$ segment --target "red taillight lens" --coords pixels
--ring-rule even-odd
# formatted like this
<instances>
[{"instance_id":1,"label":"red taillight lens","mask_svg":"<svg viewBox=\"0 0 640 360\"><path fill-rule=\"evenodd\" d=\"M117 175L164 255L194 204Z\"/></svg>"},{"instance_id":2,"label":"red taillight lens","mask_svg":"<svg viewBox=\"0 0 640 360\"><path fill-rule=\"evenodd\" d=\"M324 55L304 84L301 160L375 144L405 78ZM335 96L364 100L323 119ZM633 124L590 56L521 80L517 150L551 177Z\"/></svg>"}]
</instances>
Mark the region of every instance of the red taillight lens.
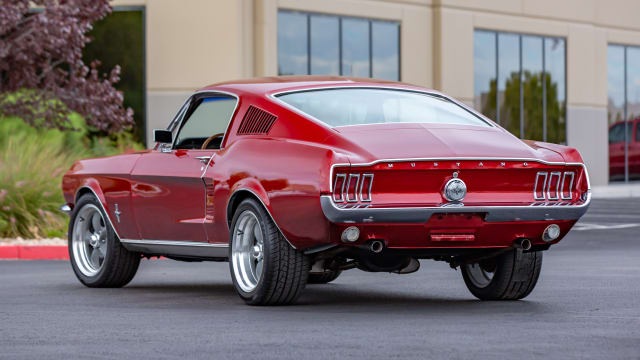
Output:
<instances>
[{"instance_id":1,"label":"red taillight lens","mask_svg":"<svg viewBox=\"0 0 640 360\"><path fill-rule=\"evenodd\" d=\"M548 173L546 172L537 172L534 187L534 199L537 200L545 200L546 196L545 191L547 187Z\"/></svg>"},{"instance_id":2,"label":"red taillight lens","mask_svg":"<svg viewBox=\"0 0 640 360\"><path fill-rule=\"evenodd\" d=\"M358 200L357 192L360 178L360 174L349 174L348 180L346 188L346 201L349 202L357 202Z\"/></svg>"},{"instance_id":3,"label":"red taillight lens","mask_svg":"<svg viewBox=\"0 0 640 360\"><path fill-rule=\"evenodd\" d=\"M333 198L335 202L342 202L345 200L343 195L344 193L346 181L346 174L337 174L336 177L333 188Z\"/></svg>"},{"instance_id":4,"label":"red taillight lens","mask_svg":"<svg viewBox=\"0 0 640 360\"><path fill-rule=\"evenodd\" d=\"M561 198L564 200L572 200L573 197L572 194L575 176L575 172L564 172L563 174L561 186Z\"/></svg>"},{"instance_id":5,"label":"red taillight lens","mask_svg":"<svg viewBox=\"0 0 640 360\"><path fill-rule=\"evenodd\" d=\"M551 172L549 176L549 182L547 194L548 196L548 200L558 200L559 198L560 187L561 179L561 173L559 172Z\"/></svg>"},{"instance_id":6,"label":"red taillight lens","mask_svg":"<svg viewBox=\"0 0 640 360\"><path fill-rule=\"evenodd\" d=\"M373 174L351 174L339 173L335 175L335 177L332 192L333 200L336 202L370 202L372 197L371 195L371 191L373 183Z\"/></svg>"}]
</instances>

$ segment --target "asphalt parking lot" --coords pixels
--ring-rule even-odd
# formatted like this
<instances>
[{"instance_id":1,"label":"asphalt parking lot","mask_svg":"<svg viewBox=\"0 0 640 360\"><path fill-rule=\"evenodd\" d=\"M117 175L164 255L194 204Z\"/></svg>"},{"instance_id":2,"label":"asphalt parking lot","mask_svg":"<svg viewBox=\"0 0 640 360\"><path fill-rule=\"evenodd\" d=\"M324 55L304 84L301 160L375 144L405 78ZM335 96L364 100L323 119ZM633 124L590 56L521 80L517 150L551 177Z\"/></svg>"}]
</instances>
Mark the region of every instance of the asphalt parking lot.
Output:
<instances>
[{"instance_id":1,"label":"asphalt parking lot","mask_svg":"<svg viewBox=\"0 0 640 360\"><path fill-rule=\"evenodd\" d=\"M640 359L640 199L623 200L595 200L587 214L561 244L546 252L540 282L527 300L512 302L479 302L467 291L459 273L443 263L426 261L419 272L407 275L365 273L355 270L344 273L334 284L308 286L298 305L286 307L248 307L234 293L226 263L183 263L166 260L144 261L131 285L121 289L87 289L76 280L68 263L61 261L0 261L0 358L152 358L156 359L189 358L232 359L271 358L364 358L377 359L400 358L485 358Z\"/></svg>"}]
</instances>

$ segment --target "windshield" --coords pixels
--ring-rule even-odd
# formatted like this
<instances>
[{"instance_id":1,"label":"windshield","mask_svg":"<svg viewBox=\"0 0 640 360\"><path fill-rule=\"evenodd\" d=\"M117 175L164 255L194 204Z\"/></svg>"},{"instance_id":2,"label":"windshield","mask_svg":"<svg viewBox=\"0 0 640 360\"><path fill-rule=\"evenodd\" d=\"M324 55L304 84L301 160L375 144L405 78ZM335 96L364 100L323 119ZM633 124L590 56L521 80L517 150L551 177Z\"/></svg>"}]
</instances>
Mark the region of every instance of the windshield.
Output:
<instances>
[{"instance_id":1,"label":"windshield","mask_svg":"<svg viewBox=\"0 0 640 360\"><path fill-rule=\"evenodd\" d=\"M333 127L385 123L427 123L490 126L488 123L464 108L445 98L434 95L402 90L370 88L342 88L338 89L311 90L278 95L279 99L305 113Z\"/></svg>"}]
</instances>

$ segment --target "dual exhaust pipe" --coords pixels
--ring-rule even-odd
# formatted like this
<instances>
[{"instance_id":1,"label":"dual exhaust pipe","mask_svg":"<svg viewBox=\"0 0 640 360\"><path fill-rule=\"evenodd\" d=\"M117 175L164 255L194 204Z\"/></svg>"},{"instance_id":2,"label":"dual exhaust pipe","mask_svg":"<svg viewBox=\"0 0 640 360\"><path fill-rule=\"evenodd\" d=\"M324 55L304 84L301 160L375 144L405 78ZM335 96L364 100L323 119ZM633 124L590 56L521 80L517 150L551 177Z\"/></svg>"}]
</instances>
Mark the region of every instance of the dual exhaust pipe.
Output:
<instances>
[{"instance_id":1,"label":"dual exhaust pipe","mask_svg":"<svg viewBox=\"0 0 640 360\"><path fill-rule=\"evenodd\" d=\"M522 249L523 250L530 250L532 246L531 240L525 238L514 240L513 247Z\"/></svg>"}]
</instances>

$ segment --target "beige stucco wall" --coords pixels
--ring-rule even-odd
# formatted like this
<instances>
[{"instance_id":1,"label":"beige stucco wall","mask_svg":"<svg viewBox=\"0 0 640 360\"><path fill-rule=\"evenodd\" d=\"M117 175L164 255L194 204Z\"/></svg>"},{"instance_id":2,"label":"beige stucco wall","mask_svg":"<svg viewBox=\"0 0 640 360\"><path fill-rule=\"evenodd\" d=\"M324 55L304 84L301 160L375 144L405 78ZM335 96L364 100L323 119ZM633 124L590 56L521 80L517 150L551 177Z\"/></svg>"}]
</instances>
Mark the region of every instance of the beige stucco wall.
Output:
<instances>
[{"instance_id":1,"label":"beige stucco wall","mask_svg":"<svg viewBox=\"0 0 640 360\"><path fill-rule=\"evenodd\" d=\"M236 78L277 75L277 12L279 8L351 16L366 17L399 21L401 25L401 81L439 89L469 104L473 102L473 31L477 28L563 37L567 38L567 142L581 151L591 171L592 182L597 185L607 183L608 157L606 111L607 98L606 55L608 42L640 45L640 1L632 0L318 0L115 0L113 6L142 5L146 6L148 118L147 132L150 136L152 129L165 126L186 96L195 89L209 83Z\"/></svg>"}]
</instances>

